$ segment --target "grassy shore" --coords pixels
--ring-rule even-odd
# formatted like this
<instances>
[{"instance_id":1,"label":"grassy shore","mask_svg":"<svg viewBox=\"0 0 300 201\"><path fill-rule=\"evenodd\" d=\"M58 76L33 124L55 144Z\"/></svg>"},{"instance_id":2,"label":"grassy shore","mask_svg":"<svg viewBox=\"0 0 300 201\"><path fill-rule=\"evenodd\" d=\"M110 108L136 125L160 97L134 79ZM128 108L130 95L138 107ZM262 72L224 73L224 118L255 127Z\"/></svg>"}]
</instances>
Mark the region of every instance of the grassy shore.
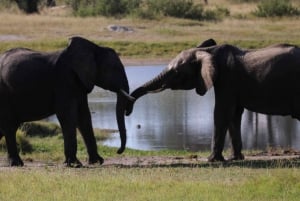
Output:
<instances>
[{"instance_id":1,"label":"grassy shore","mask_svg":"<svg viewBox=\"0 0 300 201\"><path fill-rule=\"evenodd\" d=\"M28 137L33 147L33 152L20 155L25 161L25 167L21 168L0 167L0 200L11 201L21 200L26 201L47 201L66 200L70 201L117 200L175 200L238 200L253 200L257 201L272 200L286 200L290 201L299 200L300 192L300 178L299 159L273 162L259 161L240 162L231 164L220 164L211 165L201 161L198 165L154 166L145 167L127 166L102 166L96 165L78 169L74 168L67 168L62 166L63 158L63 140L61 135L45 137ZM120 160L125 157L128 161L131 157L155 157L159 156L194 157L207 157L209 153L193 153L185 151L174 151L170 150L160 151L142 151L127 149L123 155L117 156L116 149L99 145L100 154L107 159L112 157L116 160ZM87 155L81 138L79 136L78 155L81 161L85 161ZM0 155L0 159L5 157L6 153L2 151Z\"/></svg>"}]
</instances>

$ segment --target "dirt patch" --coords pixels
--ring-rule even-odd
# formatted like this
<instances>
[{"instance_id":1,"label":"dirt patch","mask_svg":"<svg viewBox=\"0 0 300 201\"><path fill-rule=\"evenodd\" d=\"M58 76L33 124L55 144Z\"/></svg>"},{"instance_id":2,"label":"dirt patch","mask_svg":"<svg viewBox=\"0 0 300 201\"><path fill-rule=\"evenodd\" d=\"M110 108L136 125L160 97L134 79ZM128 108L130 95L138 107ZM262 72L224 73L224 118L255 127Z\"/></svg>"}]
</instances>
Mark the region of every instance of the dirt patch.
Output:
<instances>
[{"instance_id":1,"label":"dirt patch","mask_svg":"<svg viewBox=\"0 0 300 201\"><path fill-rule=\"evenodd\" d=\"M9 35L0 35L0 41L20 41L28 39L24 36L18 35L13 35L7 34Z\"/></svg>"},{"instance_id":2,"label":"dirt patch","mask_svg":"<svg viewBox=\"0 0 300 201\"><path fill-rule=\"evenodd\" d=\"M105 158L105 162L101 166L97 165L84 165L85 168L107 168L111 167L126 168L143 168L166 167L199 167L197 168L206 167L230 167L235 166L253 168L267 168L290 167L300 167L300 152L291 152L282 151L281 153L273 152L274 153L267 152L263 152L253 155L249 155L245 156L245 160L241 161L232 161L209 163L205 157L200 157L196 155L184 156L143 156L139 157L129 156L125 156ZM54 162L36 161L30 159L24 160L25 166L23 167L32 168L59 167L63 167L63 164L58 163ZM0 169L8 168L6 162L6 158L0 156Z\"/></svg>"}]
</instances>

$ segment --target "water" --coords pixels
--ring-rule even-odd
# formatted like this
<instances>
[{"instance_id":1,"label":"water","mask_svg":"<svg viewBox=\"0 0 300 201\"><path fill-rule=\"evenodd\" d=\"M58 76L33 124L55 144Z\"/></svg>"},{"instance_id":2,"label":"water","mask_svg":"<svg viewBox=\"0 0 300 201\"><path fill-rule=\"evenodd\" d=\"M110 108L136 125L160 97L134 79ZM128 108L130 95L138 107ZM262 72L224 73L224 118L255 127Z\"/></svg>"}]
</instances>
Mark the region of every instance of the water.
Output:
<instances>
[{"instance_id":1,"label":"water","mask_svg":"<svg viewBox=\"0 0 300 201\"><path fill-rule=\"evenodd\" d=\"M211 90L204 96L197 95L194 90L188 91L176 91L166 90L160 93L145 95L136 102L133 112L130 117L126 117L126 124L128 136L127 147L144 150L175 149L181 149L197 151L201 150L210 150L213 127L214 92ZM265 149L270 146L275 147L291 147L296 149L300 149L300 122L289 117L268 116L245 111L243 115L242 124L242 137L244 149ZM93 126L100 128L117 129L115 114L116 94L97 88L96 87L89 97L90 107L92 114ZM141 66L139 67L126 67L126 71L128 78L131 91L161 72L164 66ZM109 139L104 142L105 145L119 147L120 143L118 132ZM229 144L227 139L226 147Z\"/></svg>"}]
</instances>

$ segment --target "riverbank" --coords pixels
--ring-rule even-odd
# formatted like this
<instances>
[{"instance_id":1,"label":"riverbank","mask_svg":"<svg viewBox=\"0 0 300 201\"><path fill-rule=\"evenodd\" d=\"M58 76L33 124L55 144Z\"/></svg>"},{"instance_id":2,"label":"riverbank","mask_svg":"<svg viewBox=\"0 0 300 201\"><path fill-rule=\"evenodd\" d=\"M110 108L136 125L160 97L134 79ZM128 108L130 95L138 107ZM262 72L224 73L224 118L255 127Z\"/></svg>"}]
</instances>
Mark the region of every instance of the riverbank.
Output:
<instances>
[{"instance_id":1,"label":"riverbank","mask_svg":"<svg viewBox=\"0 0 300 201\"><path fill-rule=\"evenodd\" d=\"M115 167L120 168L176 168L176 167L181 168L187 167L192 168L223 168L227 167L256 168L295 168L300 167L300 152L295 150L289 151L282 150L282 153L261 152L254 154L249 154L245 155L245 160L241 161L232 161L209 163L206 157L192 153L188 155L176 156L169 155L167 154L163 155L155 154L155 152L152 152L153 155L145 156L129 156L125 154L122 156L109 157L105 159L104 163L100 166L97 164L93 165L85 164L84 162L84 168L111 168ZM52 167L61 168L65 165L56 161L47 161L35 160L31 158L26 158L24 168L43 168ZM7 168L11 168L6 165L6 157L0 156L0 170L4 170ZM171 151L167 151L170 153Z\"/></svg>"}]
</instances>

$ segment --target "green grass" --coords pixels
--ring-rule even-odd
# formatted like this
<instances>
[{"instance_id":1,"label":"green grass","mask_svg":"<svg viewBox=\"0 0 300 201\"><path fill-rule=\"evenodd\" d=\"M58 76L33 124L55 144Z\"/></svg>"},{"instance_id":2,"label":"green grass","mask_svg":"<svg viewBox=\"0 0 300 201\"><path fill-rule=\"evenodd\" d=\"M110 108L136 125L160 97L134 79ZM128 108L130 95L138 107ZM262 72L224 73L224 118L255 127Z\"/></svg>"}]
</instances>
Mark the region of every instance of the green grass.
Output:
<instances>
[{"instance_id":1,"label":"green grass","mask_svg":"<svg viewBox=\"0 0 300 201\"><path fill-rule=\"evenodd\" d=\"M264 200L298 200L300 195L299 169L294 168L288 169L270 169L232 168L134 168L127 169L111 168L75 169L50 167L46 168L6 169L1 171L0 178L0 200L13 201L20 200L25 201L33 200L37 201L58 200L78 201L107 200L121 201L132 200L215 200L244 200L242 201L253 200L257 201Z\"/></svg>"},{"instance_id":2,"label":"green grass","mask_svg":"<svg viewBox=\"0 0 300 201\"><path fill-rule=\"evenodd\" d=\"M183 165L155 166L147 168L124 168L112 166L92 166L79 169L61 166L64 160L63 151L63 140L61 134L53 136L41 137L26 137L33 147L32 153L20 154L25 163L25 167L19 168L0 167L0 200L11 201L31 201L64 200L73 201L111 200L115 201L138 200L206 200L244 200L253 200L257 201L264 200L298 200L300 195L300 164L299 159L294 160L248 161L239 161L231 163L209 163L201 162L197 165L189 166ZM100 154L105 158L111 157L146 156L170 156L185 157L196 155L206 158L210 153L195 153L184 151L167 150L157 151L143 151L128 149L120 156L116 154L117 148L98 145ZM83 163L86 159L87 155L82 139L78 135L78 157ZM30 161L43 162L41 167L30 164ZM7 152L1 151L0 158L5 156Z\"/></svg>"},{"instance_id":3,"label":"green grass","mask_svg":"<svg viewBox=\"0 0 300 201\"><path fill-rule=\"evenodd\" d=\"M57 163L62 164L64 160L64 152L63 137L61 133L56 135L51 136L43 135L29 136L21 135L21 142L17 142L20 144L22 143L30 146L30 150L21 150L20 154L21 158L27 161L45 161ZM120 156L154 156L155 155L160 156L164 155L175 156L185 156L193 154L191 152L185 151L168 150L156 151L144 151L131 149L127 148L124 154ZM100 145L98 145L98 150L100 155L105 158L110 157L118 157L119 155L116 153L118 148L114 147L102 146L101 142L109 137L110 137L112 131L107 131L99 129L95 129L95 136ZM82 138L78 132L77 138L78 142L77 153L78 158L82 161L86 161L87 157L87 153L85 145ZM6 154L5 142L4 138L0 140L0 157L4 157Z\"/></svg>"}]
</instances>

